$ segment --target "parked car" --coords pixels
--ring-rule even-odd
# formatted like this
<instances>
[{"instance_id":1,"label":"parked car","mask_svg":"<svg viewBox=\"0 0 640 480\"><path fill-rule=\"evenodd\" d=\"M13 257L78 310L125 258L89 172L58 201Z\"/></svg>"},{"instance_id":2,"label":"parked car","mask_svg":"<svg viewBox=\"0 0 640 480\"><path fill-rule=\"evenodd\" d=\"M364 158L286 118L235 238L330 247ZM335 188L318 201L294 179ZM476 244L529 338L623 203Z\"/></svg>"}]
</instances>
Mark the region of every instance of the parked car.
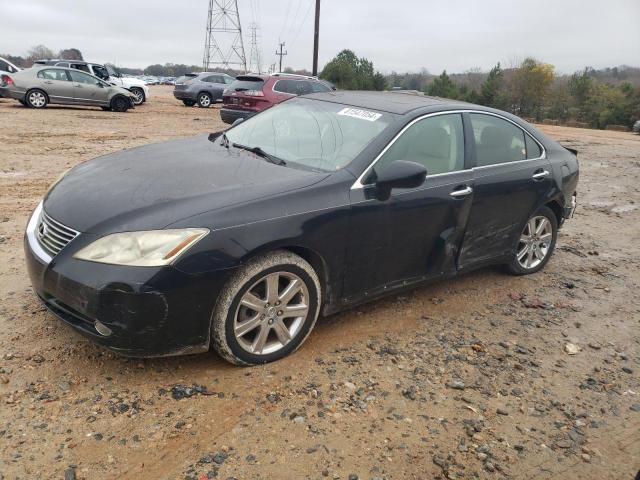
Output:
<instances>
[{"instance_id":1,"label":"parked car","mask_svg":"<svg viewBox=\"0 0 640 480\"><path fill-rule=\"evenodd\" d=\"M8 74L15 73L21 70L20 68L19 68L9 61L1 57L0 58L0 74Z\"/></svg>"},{"instance_id":2,"label":"parked car","mask_svg":"<svg viewBox=\"0 0 640 480\"><path fill-rule=\"evenodd\" d=\"M234 82L234 78L224 73L208 72L201 72L194 75L190 74L181 77L176 81L173 94L176 99L180 100L187 106L192 106L196 104L200 107L207 108L215 102L222 100L223 91Z\"/></svg>"},{"instance_id":3,"label":"parked car","mask_svg":"<svg viewBox=\"0 0 640 480\"><path fill-rule=\"evenodd\" d=\"M0 76L3 74L9 74L17 72L21 70L16 66L7 60L1 57L0 58ZM2 94L0 94L0 98L2 98Z\"/></svg>"},{"instance_id":4,"label":"parked car","mask_svg":"<svg viewBox=\"0 0 640 480\"><path fill-rule=\"evenodd\" d=\"M148 88L144 82L138 79L124 76L110 65L104 65L82 61L75 61L54 59L36 61L35 64L40 65L53 65L67 68L71 68L86 72L112 84L125 88L130 91L135 95L135 105L140 105L147 101L150 93Z\"/></svg>"},{"instance_id":5,"label":"parked car","mask_svg":"<svg viewBox=\"0 0 640 480\"><path fill-rule=\"evenodd\" d=\"M75 69L37 65L31 68L9 75L4 74L0 76L0 94L17 100L24 105L33 108L43 108L50 104L81 105L98 106L105 110L111 110L123 112L134 106L136 96L131 92L121 87L110 84L97 77Z\"/></svg>"},{"instance_id":6,"label":"parked car","mask_svg":"<svg viewBox=\"0 0 640 480\"><path fill-rule=\"evenodd\" d=\"M633 128L633 132L639 134L640 134L640 120L638 120L634 123Z\"/></svg>"},{"instance_id":7,"label":"parked car","mask_svg":"<svg viewBox=\"0 0 640 480\"><path fill-rule=\"evenodd\" d=\"M514 276L539 272L552 257L559 228L575 209L579 167L575 150L566 149L521 119L499 110L442 99L378 92L329 92L290 99L223 132L151 145L106 156L78 165L52 186L29 220L25 240L26 263L33 287L48 309L74 328L117 352L138 357L215 350L224 358L239 365L271 362L295 351L309 335L320 313L330 314L377 297L489 265L502 264Z\"/></svg>"},{"instance_id":8,"label":"parked car","mask_svg":"<svg viewBox=\"0 0 640 480\"><path fill-rule=\"evenodd\" d=\"M232 124L238 119L246 119L278 103L296 96L319 92L327 92L335 89L331 83L316 78L298 75L277 73L272 75L240 75L225 91L222 98L223 104L221 111L221 118L225 123Z\"/></svg>"}]
</instances>

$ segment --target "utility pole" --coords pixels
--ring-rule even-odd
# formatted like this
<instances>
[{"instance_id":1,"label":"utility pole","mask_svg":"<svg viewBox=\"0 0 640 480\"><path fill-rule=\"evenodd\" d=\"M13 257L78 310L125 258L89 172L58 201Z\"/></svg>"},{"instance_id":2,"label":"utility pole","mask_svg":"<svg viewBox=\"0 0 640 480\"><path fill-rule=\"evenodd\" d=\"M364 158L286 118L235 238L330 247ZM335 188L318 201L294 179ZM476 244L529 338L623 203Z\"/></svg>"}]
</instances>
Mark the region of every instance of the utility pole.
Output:
<instances>
[{"instance_id":1,"label":"utility pole","mask_svg":"<svg viewBox=\"0 0 640 480\"><path fill-rule=\"evenodd\" d=\"M319 40L319 35L320 13L320 0L316 0L315 11L314 41L313 62L312 75L317 77L318 73L318 62Z\"/></svg>"},{"instance_id":2,"label":"utility pole","mask_svg":"<svg viewBox=\"0 0 640 480\"><path fill-rule=\"evenodd\" d=\"M279 72L282 72L282 57L288 54L287 53L285 50L283 53L283 47L285 46L285 42L281 42L280 44L279 42L279 52L276 50L275 54L279 56L279 68L280 68Z\"/></svg>"},{"instance_id":3,"label":"utility pole","mask_svg":"<svg viewBox=\"0 0 640 480\"><path fill-rule=\"evenodd\" d=\"M233 66L238 66L246 72L247 66L237 0L209 0L208 18L207 22L205 44L203 59L203 67L206 72L213 66L219 66L227 69Z\"/></svg>"}]
</instances>

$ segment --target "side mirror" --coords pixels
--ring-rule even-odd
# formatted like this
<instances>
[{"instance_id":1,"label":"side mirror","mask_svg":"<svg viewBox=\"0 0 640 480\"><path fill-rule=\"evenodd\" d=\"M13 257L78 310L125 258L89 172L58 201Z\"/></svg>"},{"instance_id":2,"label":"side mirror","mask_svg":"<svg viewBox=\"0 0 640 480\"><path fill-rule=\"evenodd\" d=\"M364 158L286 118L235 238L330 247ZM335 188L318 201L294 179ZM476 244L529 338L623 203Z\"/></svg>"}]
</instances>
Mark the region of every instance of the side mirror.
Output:
<instances>
[{"instance_id":1,"label":"side mirror","mask_svg":"<svg viewBox=\"0 0 640 480\"><path fill-rule=\"evenodd\" d=\"M232 127L234 127L243 122L244 120L244 118L238 118L232 123Z\"/></svg>"},{"instance_id":2,"label":"side mirror","mask_svg":"<svg viewBox=\"0 0 640 480\"><path fill-rule=\"evenodd\" d=\"M426 168L422 165L415 162L403 160L396 160L386 167L378 176L376 183L376 198L381 201L389 200L393 188L416 188L420 186L424 183L427 173Z\"/></svg>"}]
</instances>

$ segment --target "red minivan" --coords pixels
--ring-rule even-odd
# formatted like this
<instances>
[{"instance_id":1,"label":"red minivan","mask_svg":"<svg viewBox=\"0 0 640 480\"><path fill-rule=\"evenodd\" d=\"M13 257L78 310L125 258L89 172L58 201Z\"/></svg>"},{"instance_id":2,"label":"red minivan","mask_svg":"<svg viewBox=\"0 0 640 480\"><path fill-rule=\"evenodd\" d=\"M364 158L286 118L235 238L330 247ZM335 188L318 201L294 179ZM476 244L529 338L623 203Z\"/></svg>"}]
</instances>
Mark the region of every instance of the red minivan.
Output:
<instances>
[{"instance_id":1,"label":"red minivan","mask_svg":"<svg viewBox=\"0 0 640 480\"><path fill-rule=\"evenodd\" d=\"M246 119L278 103L295 96L319 92L325 92L336 89L330 83L313 77L291 74L277 73L270 75L260 75L250 74L237 76L235 81L223 92L223 106L221 110L221 118L226 123L231 124L239 118Z\"/></svg>"}]
</instances>

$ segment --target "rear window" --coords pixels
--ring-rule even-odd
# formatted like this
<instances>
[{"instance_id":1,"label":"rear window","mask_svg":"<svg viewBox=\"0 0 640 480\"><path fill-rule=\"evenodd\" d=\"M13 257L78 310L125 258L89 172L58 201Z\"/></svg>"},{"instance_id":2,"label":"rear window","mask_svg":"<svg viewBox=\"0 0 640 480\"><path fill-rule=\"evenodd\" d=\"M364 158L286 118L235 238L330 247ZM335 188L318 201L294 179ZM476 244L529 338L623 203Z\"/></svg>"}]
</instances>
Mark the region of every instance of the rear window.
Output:
<instances>
[{"instance_id":1,"label":"rear window","mask_svg":"<svg viewBox=\"0 0 640 480\"><path fill-rule=\"evenodd\" d=\"M264 85L264 81L262 79L255 77L239 77L229 86L229 90L240 91L256 90L261 91Z\"/></svg>"},{"instance_id":2,"label":"rear window","mask_svg":"<svg viewBox=\"0 0 640 480\"><path fill-rule=\"evenodd\" d=\"M184 83L197 77L197 74L187 74L182 76L181 76L176 79L175 83L180 84L180 83Z\"/></svg>"}]
</instances>

